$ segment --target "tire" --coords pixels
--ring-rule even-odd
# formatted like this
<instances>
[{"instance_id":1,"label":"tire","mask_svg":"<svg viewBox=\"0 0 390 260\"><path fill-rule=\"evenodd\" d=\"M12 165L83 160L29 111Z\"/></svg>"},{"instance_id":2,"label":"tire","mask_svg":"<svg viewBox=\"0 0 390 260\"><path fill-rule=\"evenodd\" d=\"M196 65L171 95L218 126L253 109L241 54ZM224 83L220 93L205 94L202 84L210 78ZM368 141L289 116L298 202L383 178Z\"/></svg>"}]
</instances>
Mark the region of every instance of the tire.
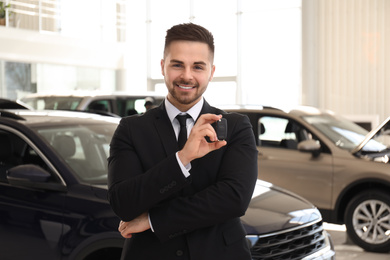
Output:
<instances>
[{"instance_id":1,"label":"tire","mask_svg":"<svg viewBox=\"0 0 390 260\"><path fill-rule=\"evenodd\" d=\"M348 236L354 243L367 251L383 253L390 251L390 194L387 193L380 190L367 190L355 196L349 203L346 209L345 216L345 222Z\"/></svg>"}]
</instances>

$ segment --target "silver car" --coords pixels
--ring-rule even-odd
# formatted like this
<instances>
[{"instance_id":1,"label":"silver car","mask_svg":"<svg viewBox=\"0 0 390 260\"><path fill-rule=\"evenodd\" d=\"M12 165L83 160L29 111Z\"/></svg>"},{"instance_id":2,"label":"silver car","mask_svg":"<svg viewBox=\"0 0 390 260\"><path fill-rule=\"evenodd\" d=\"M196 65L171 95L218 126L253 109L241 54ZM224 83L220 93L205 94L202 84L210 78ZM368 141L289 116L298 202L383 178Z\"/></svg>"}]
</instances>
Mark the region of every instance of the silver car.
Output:
<instances>
[{"instance_id":1,"label":"silver car","mask_svg":"<svg viewBox=\"0 0 390 260\"><path fill-rule=\"evenodd\" d=\"M50 109L55 110L82 111L117 117L122 117L131 115L144 113L146 110L146 102L150 102L154 105L159 105L165 97L165 96L149 92L136 94L136 93L113 92L107 93L99 91L75 91L70 93L40 93L30 94L22 98L21 101L35 109L39 110Z\"/></svg>"},{"instance_id":2,"label":"silver car","mask_svg":"<svg viewBox=\"0 0 390 260\"><path fill-rule=\"evenodd\" d=\"M390 124L388 119L370 133L356 124L333 113L321 111L308 107L288 111L267 107L260 109L233 108L224 110L245 114L250 118L255 134L259 152L259 178L270 182L299 194L310 201L319 208L325 221L346 225L349 237L358 245L368 251L379 252L390 252L390 165L389 161L390 151Z\"/></svg>"}]
</instances>

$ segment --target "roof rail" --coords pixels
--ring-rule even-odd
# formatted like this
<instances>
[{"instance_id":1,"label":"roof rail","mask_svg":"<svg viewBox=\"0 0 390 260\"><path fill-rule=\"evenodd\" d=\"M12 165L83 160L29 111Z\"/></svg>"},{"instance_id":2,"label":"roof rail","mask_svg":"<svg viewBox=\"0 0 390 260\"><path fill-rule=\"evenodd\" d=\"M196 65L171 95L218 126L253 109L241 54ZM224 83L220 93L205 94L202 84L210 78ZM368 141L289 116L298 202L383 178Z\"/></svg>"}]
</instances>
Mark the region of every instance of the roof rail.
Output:
<instances>
[{"instance_id":1,"label":"roof rail","mask_svg":"<svg viewBox=\"0 0 390 260\"><path fill-rule=\"evenodd\" d=\"M20 120L24 120L26 119L14 113L8 111L2 110L0 108L0 117L4 117Z\"/></svg>"},{"instance_id":2,"label":"roof rail","mask_svg":"<svg viewBox=\"0 0 390 260\"><path fill-rule=\"evenodd\" d=\"M282 109L277 108L270 106L263 106L264 109L272 109L280 111L282 111Z\"/></svg>"}]
</instances>

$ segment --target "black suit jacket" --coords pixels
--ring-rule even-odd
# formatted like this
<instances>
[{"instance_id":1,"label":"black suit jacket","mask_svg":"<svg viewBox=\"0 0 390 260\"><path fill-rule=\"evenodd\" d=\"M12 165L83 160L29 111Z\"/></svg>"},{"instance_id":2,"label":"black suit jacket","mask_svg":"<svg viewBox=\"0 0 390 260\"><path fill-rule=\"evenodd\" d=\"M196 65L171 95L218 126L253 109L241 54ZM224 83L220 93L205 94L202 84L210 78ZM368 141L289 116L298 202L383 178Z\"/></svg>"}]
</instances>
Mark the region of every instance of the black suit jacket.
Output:
<instances>
[{"instance_id":1,"label":"black suit jacket","mask_svg":"<svg viewBox=\"0 0 390 260\"><path fill-rule=\"evenodd\" d=\"M146 260L157 259L179 259L206 260L210 259L241 260L251 259L245 236L245 232L239 217L244 215L250 201L257 176L257 151L251 124L246 116L234 113L226 113L209 105L206 101L200 113L223 114L228 123L227 145L191 162L190 177L185 178L176 159L175 153L179 150L173 128L165 110L164 103L141 116L126 117L122 119L111 141L109 163L109 201L116 214L124 221L129 221L145 212L149 213L154 232L150 230L136 234L125 242L122 259Z\"/></svg>"}]
</instances>

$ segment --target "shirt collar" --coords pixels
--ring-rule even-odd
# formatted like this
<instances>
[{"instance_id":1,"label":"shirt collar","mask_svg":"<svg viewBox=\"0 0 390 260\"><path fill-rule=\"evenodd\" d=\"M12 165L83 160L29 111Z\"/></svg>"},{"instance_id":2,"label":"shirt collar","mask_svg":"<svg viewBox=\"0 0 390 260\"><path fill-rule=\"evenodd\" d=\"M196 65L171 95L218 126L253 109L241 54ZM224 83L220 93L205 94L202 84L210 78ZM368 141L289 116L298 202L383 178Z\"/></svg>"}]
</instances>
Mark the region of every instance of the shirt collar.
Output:
<instances>
[{"instance_id":1,"label":"shirt collar","mask_svg":"<svg viewBox=\"0 0 390 260\"><path fill-rule=\"evenodd\" d=\"M203 97L202 97L199 102L198 102L192 107L187 111L181 111L176 108L173 104L169 102L167 98L165 98L165 107L169 118L172 124L173 122L173 121L178 114L181 114L186 113L190 115L195 122L200 113L204 103L204 101Z\"/></svg>"}]
</instances>

